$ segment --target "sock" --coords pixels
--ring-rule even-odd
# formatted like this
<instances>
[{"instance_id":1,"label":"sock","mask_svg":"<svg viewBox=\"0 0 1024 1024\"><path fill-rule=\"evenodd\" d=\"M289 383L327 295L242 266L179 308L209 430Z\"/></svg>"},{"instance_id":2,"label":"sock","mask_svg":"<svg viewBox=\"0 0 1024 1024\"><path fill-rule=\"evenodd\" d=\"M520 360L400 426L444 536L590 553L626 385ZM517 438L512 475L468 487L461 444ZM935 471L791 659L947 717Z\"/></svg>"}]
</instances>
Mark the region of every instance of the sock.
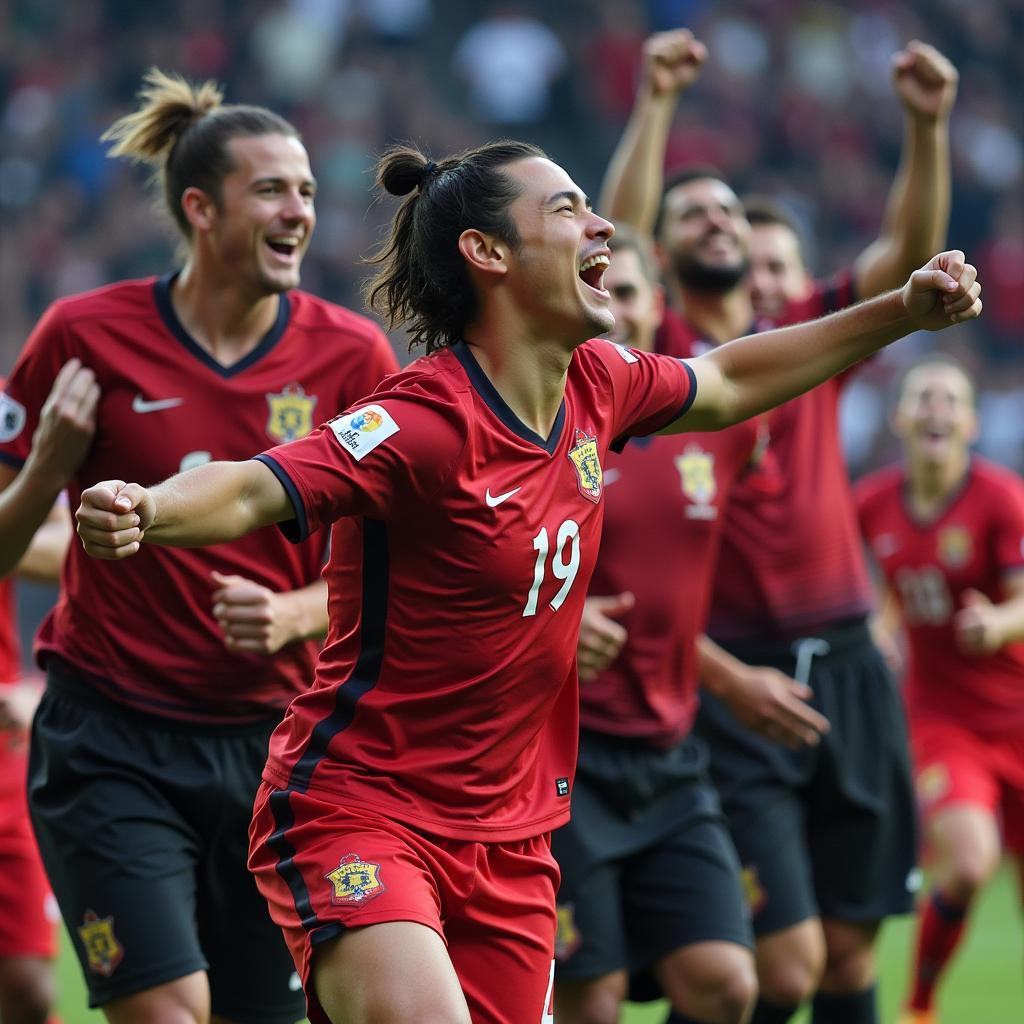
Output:
<instances>
[{"instance_id":1,"label":"sock","mask_svg":"<svg viewBox=\"0 0 1024 1024\"><path fill-rule=\"evenodd\" d=\"M783 1006L766 1001L759 997L750 1024L786 1024L797 1012L800 1006Z\"/></svg>"},{"instance_id":2,"label":"sock","mask_svg":"<svg viewBox=\"0 0 1024 1024\"><path fill-rule=\"evenodd\" d=\"M859 993L845 994L832 994L820 992L814 997L812 1019L813 1024L878 1024L876 997L876 987L873 985Z\"/></svg>"},{"instance_id":3,"label":"sock","mask_svg":"<svg viewBox=\"0 0 1024 1024\"><path fill-rule=\"evenodd\" d=\"M957 904L945 898L936 889L920 911L912 991L908 1007L917 1010L926 1010L932 1007L934 991L940 976L960 941L965 926L967 906Z\"/></svg>"}]
</instances>

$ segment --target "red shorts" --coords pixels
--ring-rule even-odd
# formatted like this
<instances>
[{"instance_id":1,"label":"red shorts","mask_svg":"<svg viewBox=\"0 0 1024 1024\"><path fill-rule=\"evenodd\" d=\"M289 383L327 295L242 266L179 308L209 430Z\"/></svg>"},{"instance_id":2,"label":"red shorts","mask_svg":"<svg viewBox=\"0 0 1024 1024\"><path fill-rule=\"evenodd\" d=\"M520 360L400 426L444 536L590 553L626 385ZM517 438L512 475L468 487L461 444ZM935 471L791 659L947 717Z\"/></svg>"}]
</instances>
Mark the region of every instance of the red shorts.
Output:
<instances>
[{"instance_id":1,"label":"red shorts","mask_svg":"<svg viewBox=\"0 0 1024 1024\"><path fill-rule=\"evenodd\" d=\"M982 807L1001 819L1005 846L1016 854L1024 854L1024 736L1012 734L1004 736L981 736L957 722L935 717L920 717L909 721L917 794L922 813L926 819L937 811L953 804L964 803Z\"/></svg>"},{"instance_id":2,"label":"red shorts","mask_svg":"<svg viewBox=\"0 0 1024 1024\"><path fill-rule=\"evenodd\" d=\"M258 791L250 835L249 866L277 924L281 926L305 988L311 1024L330 1024L311 987L311 961L317 944L336 937L349 928L396 921L415 921L435 930L445 943L475 1024L540 1024L550 1021L556 924L555 899L559 877L548 834L510 843L482 843L429 836L374 812L351 809L319 794L280 790L264 782Z\"/></svg>"},{"instance_id":3,"label":"red shorts","mask_svg":"<svg viewBox=\"0 0 1024 1024\"><path fill-rule=\"evenodd\" d=\"M51 958L56 956L56 904L44 872L29 818L25 788L26 758L24 751L12 752L7 746L12 734L0 732L0 957L25 956Z\"/></svg>"}]
</instances>

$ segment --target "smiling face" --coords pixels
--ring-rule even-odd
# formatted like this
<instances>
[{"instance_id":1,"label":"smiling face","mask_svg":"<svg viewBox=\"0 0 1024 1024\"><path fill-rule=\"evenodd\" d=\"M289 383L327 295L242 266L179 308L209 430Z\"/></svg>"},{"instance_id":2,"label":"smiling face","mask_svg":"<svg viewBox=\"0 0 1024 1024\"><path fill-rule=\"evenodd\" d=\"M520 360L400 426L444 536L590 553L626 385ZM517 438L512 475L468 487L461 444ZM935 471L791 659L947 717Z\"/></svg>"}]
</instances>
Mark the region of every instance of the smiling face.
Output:
<instances>
[{"instance_id":1,"label":"smiling face","mask_svg":"<svg viewBox=\"0 0 1024 1024\"><path fill-rule=\"evenodd\" d=\"M722 293L730 291L742 281L750 266L750 227L739 199L728 185L714 178L698 178L675 186L665 195L658 241L665 254L671 272L683 287L703 292Z\"/></svg>"},{"instance_id":2,"label":"smiling face","mask_svg":"<svg viewBox=\"0 0 1024 1024\"><path fill-rule=\"evenodd\" d=\"M978 429L972 384L964 372L952 365L936 362L922 364L911 369L906 375L893 419L894 430L901 439L909 462L913 465L944 465L952 460L965 458L969 445L976 439Z\"/></svg>"},{"instance_id":3,"label":"smiling face","mask_svg":"<svg viewBox=\"0 0 1024 1024\"><path fill-rule=\"evenodd\" d=\"M630 247L617 247L613 249L610 266L604 276L604 285L611 297L610 307L615 321L615 328L608 334L609 339L619 344L645 351L653 351L657 329L661 322L664 309L664 292L660 285L649 278L637 249Z\"/></svg>"},{"instance_id":4,"label":"smiling face","mask_svg":"<svg viewBox=\"0 0 1024 1024\"><path fill-rule=\"evenodd\" d=\"M810 286L810 281L801 253L799 240L791 228L782 223L765 223L752 225L750 243L751 265L748 281L755 311L759 316L777 318L789 304L806 297Z\"/></svg>"},{"instance_id":5,"label":"smiling face","mask_svg":"<svg viewBox=\"0 0 1024 1024\"><path fill-rule=\"evenodd\" d=\"M302 259L308 247L316 220L314 206L315 186L305 148L297 138L274 134L236 138L227 143L235 168L222 179L220 203L216 207L207 236L208 247L219 265L261 295L274 294L298 287Z\"/></svg>"}]
</instances>

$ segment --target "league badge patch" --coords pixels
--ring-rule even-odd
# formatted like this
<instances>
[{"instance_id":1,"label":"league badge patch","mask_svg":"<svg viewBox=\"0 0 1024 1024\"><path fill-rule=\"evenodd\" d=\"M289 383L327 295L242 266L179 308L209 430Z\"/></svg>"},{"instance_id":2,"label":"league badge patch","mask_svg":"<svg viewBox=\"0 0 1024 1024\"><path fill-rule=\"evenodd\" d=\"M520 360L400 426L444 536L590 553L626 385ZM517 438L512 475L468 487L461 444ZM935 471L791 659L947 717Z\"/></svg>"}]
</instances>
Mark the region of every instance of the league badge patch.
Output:
<instances>
[{"instance_id":1,"label":"league badge patch","mask_svg":"<svg viewBox=\"0 0 1024 1024\"><path fill-rule=\"evenodd\" d=\"M576 470L578 487L582 495L595 503L599 501L602 491L602 469L599 459L596 437L590 437L583 431L577 428L575 432L574 445L567 453Z\"/></svg>"},{"instance_id":2,"label":"league badge patch","mask_svg":"<svg viewBox=\"0 0 1024 1024\"><path fill-rule=\"evenodd\" d=\"M339 866L324 877L333 884L332 901L335 905L357 905L385 891L385 887L380 878L380 864L364 861L358 854L350 853L341 858Z\"/></svg>"},{"instance_id":3,"label":"league badge patch","mask_svg":"<svg viewBox=\"0 0 1024 1024\"><path fill-rule=\"evenodd\" d=\"M299 383L290 383L279 393L268 393L266 396L269 407L269 415L266 430L269 436L279 443L289 442L305 436L313 430L313 411L317 401L317 396L306 394Z\"/></svg>"},{"instance_id":4,"label":"league badge patch","mask_svg":"<svg viewBox=\"0 0 1024 1024\"><path fill-rule=\"evenodd\" d=\"M91 909L86 911L82 924L76 929L87 954L88 967L91 971L104 977L110 977L124 957L124 950L114 934L112 916L101 918Z\"/></svg>"},{"instance_id":5,"label":"league badge patch","mask_svg":"<svg viewBox=\"0 0 1024 1024\"><path fill-rule=\"evenodd\" d=\"M4 392L0 392L0 442L11 441L19 435L24 427L26 420L26 411L24 406Z\"/></svg>"},{"instance_id":6,"label":"league badge patch","mask_svg":"<svg viewBox=\"0 0 1024 1024\"><path fill-rule=\"evenodd\" d=\"M945 528L939 532L937 539L938 556L943 565L954 569L962 567L969 561L972 555L972 541L970 533L965 527L953 525Z\"/></svg>"},{"instance_id":7,"label":"league badge patch","mask_svg":"<svg viewBox=\"0 0 1024 1024\"><path fill-rule=\"evenodd\" d=\"M563 962L569 959L581 945L582 938L574 919L574 904L559 904L556 908L557 921L555 943L555 957L557 961Z\"/></svg>"},{"instance_id":8,"label":"league badge patch","mask_svg":"<svg viewBox=\"0 0 1024 1024\"><path fill-rule=\"evenodd\" d=\"M717 486L714 474L714 456L694 443L687 446L682 455L675 457L675 465L680 475L682 490L691 503L686 509L686 516L691 519L712 520L718 517L718 508L712 504L717 492Z\"/></svg>"},{"instance_id":9,"label":"league badge patch","mask_svg":"<svg viewBox=\"0 0 1024 1024\"><path fill-rule=\"evenodd\" d=\"M398 432L400 427L388 411L381 405L369 405L350 413L332 419L328 424L339 443L358 461L384 441Z\"/></svg>"}]
</instances>

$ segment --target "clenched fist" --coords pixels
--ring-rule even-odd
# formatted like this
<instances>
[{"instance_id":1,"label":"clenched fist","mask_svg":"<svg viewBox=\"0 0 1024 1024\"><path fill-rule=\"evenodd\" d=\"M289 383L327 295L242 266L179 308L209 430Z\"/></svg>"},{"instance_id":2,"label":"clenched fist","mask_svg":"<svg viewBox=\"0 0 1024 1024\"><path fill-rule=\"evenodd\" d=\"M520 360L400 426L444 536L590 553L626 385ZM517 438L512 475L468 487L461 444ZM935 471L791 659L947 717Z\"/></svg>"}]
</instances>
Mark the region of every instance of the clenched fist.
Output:
<instances>
[{"instance_id":1,"label":"clenched fist","mask_svg":"<svg viewBox=\"0 0 1024 1024\"><path fill-rule=\"evenodd\" d=\"M956 98L959 74L954 65L935 48L914 39L902 50L892 56L892 69L894 86L908 112L916 116L930 120L936 120L947 115Z\"/></svg>"}]
</instances>

